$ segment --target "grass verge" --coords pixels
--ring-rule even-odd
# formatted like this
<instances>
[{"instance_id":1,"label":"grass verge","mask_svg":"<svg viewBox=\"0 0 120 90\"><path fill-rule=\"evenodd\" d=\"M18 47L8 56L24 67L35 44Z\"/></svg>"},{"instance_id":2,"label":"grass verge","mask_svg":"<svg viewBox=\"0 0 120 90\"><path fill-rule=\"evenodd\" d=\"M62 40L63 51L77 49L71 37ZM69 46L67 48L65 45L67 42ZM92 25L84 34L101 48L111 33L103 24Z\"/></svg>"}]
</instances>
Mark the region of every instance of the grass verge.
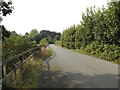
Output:
<instances>
[{"instance_id":1,"label":"grass verge","mask_svg":"<svg viewBox=\"0 0 120 90\"><path fill-rule=\"evenodd\" d=\"M93 57L105 60L104 58L99 57L95 54L90 53L86 51L83 49L68 49L68 48L57 45L55 45L61 47L65 49L66 49L79 53L91 56L93 56ZM120 64L120 58L118 59L113 60L115 61L109 61L116 64ZM106 61L108 61L107 59Z\"/></svg>"},{"instance_id":2,"label":"grass verge","mask_svg":"<svg viewBox=\"0 0 120 90\"><path fill-rule=\"evenodd\" d=\"M43 60L48 58L52 55L53 55L54 52L53 51L50 47L42 47L44 48L39 51L41 52L37 52L27 60L26 61L21 67L22 68L17 69L15 74L14 70L6 79L5 78L3 85L4 83L3 88L28 88L26 89L35 88L39 88L39 84L38 82L40 75L40 71L42 66Z\"/></svg>"},{"instance_id":3,"label":"grass verge","mask_svg":"<svg viewBox=\"0 0 120 90\"><path fill-rule=\"evenodd\" d=\"M40 58L39 59L34 61L34 62L29 63L28 67L24 70L26 71L23 71L23 76L24 74L23 78L24 76L23 81L24 79L24 83L22 87L23 88L38 88L39 87L38 83L38 79L40 74L40 71L41 67L40 67L42 64L43 60L47 59L48 58L55 53L53 51L50 47L45 47L47 48L43 48L45 49L40 52L43 52Z\"/></svg>"},{"instance_id":4,"label":"grass verge","mask_svg":"<svg viewBox=\"0 0 120 90\"><path fill-rule=\"evenodd\" d=\"M23 72L22 76L23 74L23 83L22 88L38 88L38 84L37 81L39 77L40 66L42 63L42 59L40 59L30 62Z\"/></svg>"},{"instance_id":5,"label":"grass verge","mask_svg":"<svg viewBox=\"0 0 120 90\"><path fill-rule=\"evenodd\" d=\"M92 56L96 58L103 59L104 61L105 59L98 56L96 55L98 54L93 54L86 51L82 49L69 49L71 50L75 52L76 52L87 55ZM108 61L116 64L120 64L120 58L118 59L113 60L115 61L107 60L105 61Z\"/></svg>"},{"instance_id":6,"label":"grass verge","mask_svg":"<svg viewBox=\"0 0 120 90\"><path fill-rule=\"evenodd\" d=\"M45 60L54 54L54 52L49 46L46 52L46 56L45 54L42 58L44 59L42 60Z\"/></svg>"}]
</instances>

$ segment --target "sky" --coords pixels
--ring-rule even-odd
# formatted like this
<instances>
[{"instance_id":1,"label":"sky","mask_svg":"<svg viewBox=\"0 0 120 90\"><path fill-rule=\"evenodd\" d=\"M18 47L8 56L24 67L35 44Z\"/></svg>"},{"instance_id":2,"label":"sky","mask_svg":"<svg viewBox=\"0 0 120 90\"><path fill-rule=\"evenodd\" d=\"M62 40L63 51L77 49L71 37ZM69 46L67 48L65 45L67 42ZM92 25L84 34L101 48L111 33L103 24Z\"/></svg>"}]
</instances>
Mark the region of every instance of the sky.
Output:
<instances>
[{"instance_id":1,"label":"sky","mask_svg":"<svg viewBox=\"0 0 120 90\"><path fill-rule=\"evenodd\" d=\"M80 22L82 19L82 12L86 13L86 8L91 6L102 7L103 4L106 8L107 2L107 0L12 0L14 8L12 13L3 18L3 20L1 24L5 25L6 29L10 31L15 31L19 34L20 34L24 35L27 31L29 33L32 29L36 29L39 31L44 30L48 30L52 31L61 32L62 34L63 30L64 30L71 26L75 24L76 25L80 24ZM6 1L8 0L4 0Z\"/></svg>"}]
</instances>

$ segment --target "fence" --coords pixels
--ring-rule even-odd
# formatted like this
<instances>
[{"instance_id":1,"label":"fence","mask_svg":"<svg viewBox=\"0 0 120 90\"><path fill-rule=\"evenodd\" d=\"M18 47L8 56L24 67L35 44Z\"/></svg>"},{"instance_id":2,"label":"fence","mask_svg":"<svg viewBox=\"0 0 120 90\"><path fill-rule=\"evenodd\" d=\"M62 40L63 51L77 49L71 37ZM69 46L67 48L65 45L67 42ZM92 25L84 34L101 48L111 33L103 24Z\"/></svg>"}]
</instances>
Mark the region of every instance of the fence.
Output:
<instances>
[{"instance_id":1,"label":"fence","mask_svg":"<svg viewBox=\"0 0 120 90\"><path fill-rule=\"evenodd\" d=\"M34 51L35 53L38 49L39 51L41 47L37 47L30 49L15 56L5 60L3 60L2 65L3 66L0 66L2 70L2 79L3 79L10 75L10 72L11 74L14 70L14 72L19 68L20 68L22 64L26 62L26 60L29 56L34 54Z\"/></svg>"}]
</instances>

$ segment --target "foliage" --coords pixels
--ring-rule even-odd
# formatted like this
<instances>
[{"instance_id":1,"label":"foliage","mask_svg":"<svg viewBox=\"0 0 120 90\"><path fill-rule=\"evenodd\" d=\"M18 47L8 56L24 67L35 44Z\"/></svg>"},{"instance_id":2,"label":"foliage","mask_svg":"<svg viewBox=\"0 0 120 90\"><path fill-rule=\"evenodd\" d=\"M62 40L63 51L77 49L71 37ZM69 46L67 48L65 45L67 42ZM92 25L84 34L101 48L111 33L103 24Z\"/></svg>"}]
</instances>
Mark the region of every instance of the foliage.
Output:
<instances>
[{"instance_id":1,"label":"foliage","mask_svg":"<svg viewBox=\"0 0 120 90\"><path fill-rule=\"evenodd\" d=\"M10 73L9 73L7 77L3 79L2 83L3 89L6 88L38 88L38 84L39 86L38 81L40 72L41 66L43 62L43 60L44 59L40 58L40 54L41 53L37 52L35 54L28 58L27 57L27 61L21 65L21 67L17 69L17 70Z\"/></svg>"},{"instance_id":2,"label":"foliage","mask_svg":"<svg viewBox=\"0 0 120 90\"><path fill-rule=\"evenodd\" d=\"M39 60L34 60L36 61L29 62L28 67L26 67L22 73L23 75L22 74L23 78L23 82L22 80L23 84L22 88L38 88L38 84L39 74L40 66L42 63L42 59L37 59ZM20 86L20 88L21 88L21 87Z\"/></svg>"},{"instance_id":3,"label":"foliage","mask_svg":"<svg viewBox=\"0 0 120 90\"><path fill-rule=\"evenodd\" d=\"M53 44L60 46L62 46L62 41L58 40L60 41L55 41L55 43Z\"/></svg>"},{"instance_id":4,"label":"foliage","mask_svg":"<svg viewBox=\"0 0 120 90\"><path fill-rule=\"evenodd\" d=\"M3 41L5 37L9 38L11 34L9 30L8 32L4 26L3 24L1 27L2 37L2 41Z\"/></svg>"},{"instance_id":5,"label":"foliage","mask_svg":"<svg viewBox=\"0 0 120 90\"><path fill-rule=\"evenodd\" d=\"M37 35L38 32L37 29L33 29L33 31L32 29L29 35L29 38L32 38Z\"/></svg>"},{"instance_id":6,"label":"foliage","mask_svg":"<svg viewBox=\"0 0 120 90\"><path fill-rule=\"evenodd\" d=\"M54 54L53 50L49 47L48 48L46 55L43 56L42 59L45 60Z\"/></svg>"},{"instance_id":7,"label":"foliage","mask_svg":"<svg viewBox=\"0 0 120 90\"><path fill-rule=\"evenodd\" d=\"M49 44L48 43L46 39L47 38L45 38L41 40L39 45L42 46Z\"/></svg>"},{"instance_id":8,"label":"foliage","mask_svg":"<svg viewBox=\"0 0 120 90\"><path fill-rule=\"evenodd\" d=\"M33 42L32 42L27 38L22 36L16 35L12 35L8 38L4 38L6 39L2 42L2 52L4 53L2 53L4 57L4 58L8 58L20 53L25 51L36 46L37 45Z\"/></svg>"},{"instance_id":9,"label":"foliage","mask_svg":"<svg viewBox=\"0 0 120 90\"><path fill-rule=\"evenodd\" d=\"M13 35L19 35L15 32L17 31L11 31L10 34Z\"/></svg>"},{"instance_id":10,"label":"foliage","mask_svg":"<svg viewBox=\"0 0 120 90\"><path fill-rule=\"evenodd\" d=\"M30 39L37 42L38 44L39 42L39 41L45 38L47 39L45 40L47 40L49 44L53 44L56 40L60 40L61 34L61 33L52 32L47 30L43 30L38 33L39 32L35 29L34 29L29 33L31 34L27 34Z\"/></svg>"},{"instance_id":11,"label":"foliage","mask_svg":"<svg viewBox=\"0 0 120 90\"><path fill-rule=\"evenodd\" d=\"M75 47L74 48L75 44L74 41L75 43L75 34L76 30L75 26L76 25L72 26L66 30L64 32L63 30L62 41L62 46L65 47L74 49Z\"/></svg>"},{"instance_id":12,"label":"foliage","mask_svg":"<svg viewBox=\"0 0 120 90\"><path fill-rule=\"evenodd\" d=\"M39 46L40 44L40 46L47 45L49 43L54 43L55 40L59 40L61 34L59 33L55 33L55 31L53 35L53 32L47 31L43 31L40 33L38 33L37 29L33 29L30 33L30 34L27 33L23 36L19 35L14 31L11 32L6 30L4 26L2 26L2 34L3 32L2 37L3 40L2 45L2 49L3 59L6 59L13 56L25 51L31 48L34 48L38 43L39 40L40 42ZM48 36L45 35L48 33ZM49 34L50 33L52 34Z\"/></svg>"},{"instance_id":13,"label":"foliage","mask_svg":"<svg viewBox=\"0 0 120 90\"><path fill-rule=\"evenodd\" d=\"M6 16L8 14L12 13L13 5L12 7L12 2L10 2L0 1L0 23L2 20L2 16Z\"/></svg>"},{"instance_id":14,"label":"foliage","mask_svg":"<svg viewBox=\"0 0 120 90\"><path fill-rule=\"evenodd\" d=\"M81 24L76 26L74 25L63 31L63 33L61 37L62 41L62 46L71 49L76 49L85 50L87 54L91 55L95 55L96 56L104 59L113 61L114 60L119 58L120 56L120 16L120 1L118 2L109 2L108 4L108 8L104 8L104 7L97 9L95 7L91 7L86 9L86 13L83 13L82 18Z\"/></svg>"}]
</instances>

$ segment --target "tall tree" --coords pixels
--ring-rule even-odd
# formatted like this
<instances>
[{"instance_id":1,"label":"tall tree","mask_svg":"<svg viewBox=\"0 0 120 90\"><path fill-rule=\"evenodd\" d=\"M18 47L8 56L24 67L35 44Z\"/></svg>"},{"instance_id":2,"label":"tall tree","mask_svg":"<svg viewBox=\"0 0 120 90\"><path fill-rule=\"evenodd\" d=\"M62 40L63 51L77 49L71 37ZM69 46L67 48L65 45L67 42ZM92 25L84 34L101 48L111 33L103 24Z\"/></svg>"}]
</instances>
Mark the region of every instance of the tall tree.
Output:
<instances>
[{"instance_id":1,"label":"tall tree","mask_svg":"<svg viewBox=\"0 0 120 90\"><path fill-rule=\"evenodd\" d=\"M120 53L120 1L118 2L109 2L107 8L104 8L104 7L96 9L94 6L93 8L91 7L86 9L86 13L83 13L82 16L82 20L80 24L76 27L72 26L74 27L67 28L66 30L64 30L61 38L62 40L62 46L67 48L74 49L84 49L84 51L94 54L99 57L109 60L115 60L115 59L120 57L119 55Z\"/></svg>"},{"instance_id":2,"label":"tall tree","mask_svg":"<svg viewBox=\"0 0 120 90\"><path fill-rule=\"evenodd\" d=\"M11 2L6 2L4 0L0 1L0 24L3 18L2 17L7 15L7 14L11 15L9 14L12 13L13 5L12 7L12 2L10 1ZM5 37L9 37L10 36L10 32L6 30L7 29L3 26L5 25L0 25L0 32L2 32L2 34L0 34L0 35L2 38L3 41ZM1 38L0 37L0 39L1 39Z\"/></svg>"},{"instance_id":3,"label":"tall tree","mask_svg":"<svg viewBox=\"0 0 120 90\"><path fill-rule=\"evenodd\" d=\"M32 29L29 35L29 38L31 38L35 37L38 33L37 29Z\"/></svg>"},{"instance_id":4,"label":"tall tree","mask_svg":"<svg viewBox=\"0 0 120 90\"><path fill-rule=\"evenodd\" d=\"M0 23L2 20L2 16L6 16L7 14L11 15L9 14L12 13L13 5L12 7L12 2L10 1L11 2L6 2L3 0L1 1L0 2Z\"/></svg>"},{"instance_id":5,"label":"tall tree","mask_svg":"<svg viewBox=\"0 0 120 90\"><path fill-rule=\"evenodd\" d=\"M1 26L2 36L2 41L4 41L5 37L8 38L9 38L11 34L9 30L8 32L5 27L4 26L4 25Z\"/></svg>"}]
</instances>

